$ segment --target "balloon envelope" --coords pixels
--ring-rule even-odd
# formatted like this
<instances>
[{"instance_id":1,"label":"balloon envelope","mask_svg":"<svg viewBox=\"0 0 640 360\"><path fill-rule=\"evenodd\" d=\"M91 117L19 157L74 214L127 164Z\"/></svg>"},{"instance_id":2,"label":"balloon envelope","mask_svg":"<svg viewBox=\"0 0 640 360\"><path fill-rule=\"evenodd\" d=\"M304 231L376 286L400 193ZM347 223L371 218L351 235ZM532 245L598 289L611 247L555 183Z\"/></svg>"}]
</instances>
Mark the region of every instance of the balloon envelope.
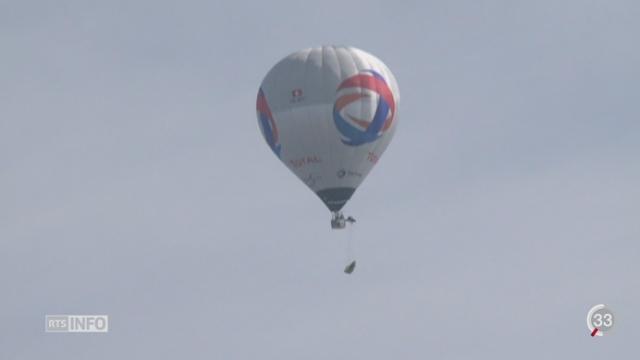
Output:
<instances>
[{"instance_id":1,"label":"balloon envelope","mask_svg":"<svg viewBox=\"0 0 640 360\"><path fill-rule=\"evenodd\" d=\"M339 211L350 198L376 163L392 139L397 123L399 92L395 78L385 64L372 55L353 47L323 46L298 51L281 60L268 72L259 89L256 106L259 126L267 143L275 155L322 200L331 211Z\"/></svg>"}]
</instances>

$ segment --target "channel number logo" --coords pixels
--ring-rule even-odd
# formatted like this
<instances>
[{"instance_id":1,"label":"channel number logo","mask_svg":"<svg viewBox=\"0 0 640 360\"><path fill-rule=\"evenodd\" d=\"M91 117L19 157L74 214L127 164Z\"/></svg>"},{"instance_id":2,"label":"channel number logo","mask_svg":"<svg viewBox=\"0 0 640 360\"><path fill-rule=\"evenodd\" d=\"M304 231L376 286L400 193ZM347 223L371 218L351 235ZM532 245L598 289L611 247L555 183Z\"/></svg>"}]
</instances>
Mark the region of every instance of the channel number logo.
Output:
<instances>
[{"instance_id":1,"label":"channel number logo","mask_svg":"<svg viewBox=\"0 0 640 360\"><path fill-rule=\"evenodd\" d=\"M607 331L611 330L615 322L615 318L613 312L603 304L599 304L591 308L588 313L587 318L587 322L589 329L594 336L603 336Z\"/></svg>"}]
</instances>

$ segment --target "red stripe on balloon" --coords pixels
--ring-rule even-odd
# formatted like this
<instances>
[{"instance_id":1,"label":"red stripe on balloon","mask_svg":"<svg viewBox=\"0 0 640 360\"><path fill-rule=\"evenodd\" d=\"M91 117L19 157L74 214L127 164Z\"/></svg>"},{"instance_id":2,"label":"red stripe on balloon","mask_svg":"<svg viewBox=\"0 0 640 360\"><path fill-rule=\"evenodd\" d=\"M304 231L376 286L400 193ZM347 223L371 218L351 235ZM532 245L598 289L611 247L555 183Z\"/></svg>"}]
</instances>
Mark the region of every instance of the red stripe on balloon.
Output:
<instances>
[{"instance_id":1,"label":"red stripe on balloon","mask_svg":"<svg viewBox=\"0 0 640 360\"><path fill-rule=\"evenodd\" d=\"M269 107L262 89L260 89L258 94L256 106L257 110L262 113L266 114L271 126L273 132L274 140L277 144L279 138L278 135L278 131L274 121L273 116Z\"/></svg>"},{"instance_id":2,"label":"red stripe on balloon","mask_svg":"<svg viewBox=\"0 0 640 360\"><path fill-rule=\"evenodd\" d=\"M384 81L378 78L368 75L360 74L347 79L340 84L338 90L351 87L360 87L372 90L377 92L389 105L391 112L395 114L395 104L392 92Z\"/></svg>"}]
</instances>

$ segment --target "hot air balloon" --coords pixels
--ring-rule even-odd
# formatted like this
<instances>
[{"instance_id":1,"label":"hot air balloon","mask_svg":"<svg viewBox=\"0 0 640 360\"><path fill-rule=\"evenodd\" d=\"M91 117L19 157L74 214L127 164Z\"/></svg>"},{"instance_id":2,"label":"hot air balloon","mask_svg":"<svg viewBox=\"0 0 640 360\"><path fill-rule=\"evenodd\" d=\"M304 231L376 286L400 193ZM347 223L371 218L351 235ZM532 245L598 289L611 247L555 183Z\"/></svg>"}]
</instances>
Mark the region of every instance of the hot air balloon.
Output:
<instances>
[{"instance_id":1,"label":"hot air balloon","mask_svg":"<svg viewBox=\"0 0 640 360\"><path fill-rule=\"evenodd\" d=\"M366 52L353 47L339 46L320 46L297 51L278 62L266 75L259 89L257 99L257 114L259 126L264 138L274 154L321 199L332 214L331 226L335 229L344 228L347 222L356 222L352 217L345 218L341 210L378 161L393 137L398 120L399 93L397 83L392 73L382 61Z\"/></svg>"}]
</instances>

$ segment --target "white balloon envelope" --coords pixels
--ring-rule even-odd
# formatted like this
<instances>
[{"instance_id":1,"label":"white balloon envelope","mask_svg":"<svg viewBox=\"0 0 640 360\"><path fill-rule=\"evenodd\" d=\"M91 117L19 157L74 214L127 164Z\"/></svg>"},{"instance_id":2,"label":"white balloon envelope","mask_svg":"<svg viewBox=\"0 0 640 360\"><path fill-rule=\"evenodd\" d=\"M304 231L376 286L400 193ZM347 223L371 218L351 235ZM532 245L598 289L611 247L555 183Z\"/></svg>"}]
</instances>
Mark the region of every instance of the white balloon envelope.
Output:
<instances>
[{"instance_id":1,"label":"white balloon envelope","mask_svg":"<svg viewBox=\"0 0 640 360\"><path fill-rule=\"evenodd\" d=\"M257 113L259 125L266 142L277 157L320 198L334 215L342 217L340 211L382 155L393 137L398 119L399 90L394 76L384 63L369 53L352 47L332 46L321 46L302 50L289 55L279 62L268 72L259 89L257 101Z\"/></svg>"}]
</instances>

